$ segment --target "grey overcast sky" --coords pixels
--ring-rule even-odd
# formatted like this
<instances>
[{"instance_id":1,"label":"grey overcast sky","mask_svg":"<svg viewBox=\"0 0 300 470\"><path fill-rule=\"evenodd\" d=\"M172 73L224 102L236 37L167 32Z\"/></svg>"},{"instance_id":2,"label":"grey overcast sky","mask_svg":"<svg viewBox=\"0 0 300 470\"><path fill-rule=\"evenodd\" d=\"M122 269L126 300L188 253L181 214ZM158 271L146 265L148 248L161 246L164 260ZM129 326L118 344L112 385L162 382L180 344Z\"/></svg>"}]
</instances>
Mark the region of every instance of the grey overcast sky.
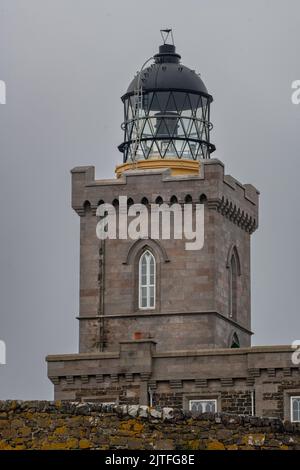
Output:
<instances>
[{"instance_id":1,"label":"grey overcast sky","mask_svg":"<svg viewBox=\"0 0 300 470\"><path fill-rule=\"evenodd\" d=\"M50 353L76 353L78 346L78 321L79 247L79 219L70 206L70 168L79 165L95 165L97 177L110 177L121 158L116 146L123 140L120 126L123 111L120 97L143 62L156 51L161 41L159 29L172 26L178 52L182 55L182 62L199 72L214 100L212 108L212 140L217 146L216 156L226 164L226 171L242 182L254 184L261 192L260 227L252 239L252 310L253 344L289 344L300 337L299 292L299 207L300 107L291 103L291 82L300 78L299 44L300 4L298 0L29 0L0 0L0 77L7 85L7 105L0 105L1 224L0 237L0 338L7 344L7 365L0 365L0 398L49 399L53 397L52 386L46 376L45 356Z\"/></svg>"}]
</instances>

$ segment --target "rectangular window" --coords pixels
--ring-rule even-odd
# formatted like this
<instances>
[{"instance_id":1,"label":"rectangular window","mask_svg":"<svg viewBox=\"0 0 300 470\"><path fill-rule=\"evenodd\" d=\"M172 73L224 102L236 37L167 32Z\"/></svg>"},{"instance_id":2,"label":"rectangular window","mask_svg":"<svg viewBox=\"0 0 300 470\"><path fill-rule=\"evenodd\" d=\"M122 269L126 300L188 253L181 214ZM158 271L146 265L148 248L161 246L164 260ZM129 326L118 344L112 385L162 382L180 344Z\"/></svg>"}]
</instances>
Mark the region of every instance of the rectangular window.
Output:
<instances>
[{"instance_id":1,"label":"rectangular window","mask_svg":"<svg viewBox=\"0 0 300 470\"><path fill-rule=\"evenodd\" d=\"M189 403L189 410L193 412L201 413L208 412L214 413L217 412L217 400L215 399L204 399L198 400L194 399L196 400L190 400Z\"/></svg>"},{"instance_id":2,"label":"rectangular window","mask_svg":"<svg viewBox=\"0 0 300 470\"><path fill-rule=\"evenodd\" d=\"M300 396L291 396L290 401L291 418L291 422L300 422Z\"/></svg>"}]
</instances>

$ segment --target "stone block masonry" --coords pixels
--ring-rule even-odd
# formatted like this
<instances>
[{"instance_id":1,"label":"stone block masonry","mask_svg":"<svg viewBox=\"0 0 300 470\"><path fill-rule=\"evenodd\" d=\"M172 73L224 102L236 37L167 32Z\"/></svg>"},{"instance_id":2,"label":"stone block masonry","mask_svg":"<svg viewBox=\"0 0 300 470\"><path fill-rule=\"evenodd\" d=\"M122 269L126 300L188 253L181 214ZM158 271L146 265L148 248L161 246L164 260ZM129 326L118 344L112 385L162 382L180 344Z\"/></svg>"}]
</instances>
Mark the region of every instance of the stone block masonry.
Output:
<instances>
[{"instance_id":1,"label":"stone block masonry","mask_svg":"<svg viewBox=\"0 0 300 470\"><path fill-rule=\"evenodd\" d=\"M112 450L116 449L177 450L300 450L300 423L295 424L275 418L262 418L222 413L215 414L207 413L193 415L178 408L166 408L158 409L135 405L112 406L94 403L31 401L1 401L0 406L0 450L74 450L79 449ZM248 397L244 397L245 403Z\"/></svg>"}]
</instances>

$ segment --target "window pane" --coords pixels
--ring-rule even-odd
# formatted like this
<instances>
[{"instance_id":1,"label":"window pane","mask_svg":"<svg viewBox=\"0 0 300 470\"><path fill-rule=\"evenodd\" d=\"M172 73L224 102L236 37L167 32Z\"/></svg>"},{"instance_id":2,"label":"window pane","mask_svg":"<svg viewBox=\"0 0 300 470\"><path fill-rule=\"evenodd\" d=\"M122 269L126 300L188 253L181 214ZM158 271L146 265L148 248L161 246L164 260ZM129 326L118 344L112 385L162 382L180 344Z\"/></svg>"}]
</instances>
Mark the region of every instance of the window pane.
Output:
<instances>
[{"instance_id":1,"label":"window pane","mask_svg":"<svg viewBox=\"0 0 300 470\"><path fill-rule=\"evenodd\" d=\"M294 397L296 398L292 398L292 421L296 422L300 421L300 397Z\"/></svg>"},{"instance_id":2,"label":"window pane","mask_svg":"<svg viewBox=\"0 0 300 470\"><path fill-rule=\"evenodd\" d=\"M214 400L191 400L190 403L190 407L189 405L190 410L198 413L209 412L213 413L216 412L216 401Z\"/></svg>"},{"instance_id":3,"label":"window pane","mask_svg":"<svg viewBox=\"0 0 300 470\"><path fill-rule=\"evenodd\" d=\"M192 402L191 411L198 412L202 413L203 412L202 410L202 406L201 402L194 402L196 401Z\"/></svg>"},{"instance_id":4,"label":"window pane","mask_svg":"<svg viewBox=\"0 0 300 470\"><path fill-rule=\"evenodd\" d=\"M141 290L141 306L143 307L147 307L147 289L146 287L142 287Z\"/></svg>"},{"instance_id":5,"label":"window pane","mask_svg":"<svg viewBox=\"0 0 300 470\"><path fill-rule=\"evenodd\" d=\"M150 307L154 307L154 286L151 286L149 289L150 303Z\"/></svg>"},{"instance_id":6,"label":"window pane","mask_svg":"<svg viewBox=\"0 0 300 470\"><path fill-rule=\"evenodd\" d=\"M147 258L143 257L142 264L142 274L145 274L146 276L147 268L147 264L146 259Z\"/></svg>"},{"instance_id":7,"label":"window pane","mask_svg":"<svg viewBox=\"0 0 300 470\"><path fill-rule=\"evenodd\" d=\"M215 403L211 401L212 402L207 402L206 405L205 411L208 412L215 412Z\"/></svg>"},{"instance_id":8,"label":"window pane","mask_svg":"<svg viewBox=\"0 0 300 470\"><path fill-rule=\"evenodd\" d=\"M141 291L142 298L147 298L147 287L143 287L142 286Z\"/></svg>"}]
</instances>

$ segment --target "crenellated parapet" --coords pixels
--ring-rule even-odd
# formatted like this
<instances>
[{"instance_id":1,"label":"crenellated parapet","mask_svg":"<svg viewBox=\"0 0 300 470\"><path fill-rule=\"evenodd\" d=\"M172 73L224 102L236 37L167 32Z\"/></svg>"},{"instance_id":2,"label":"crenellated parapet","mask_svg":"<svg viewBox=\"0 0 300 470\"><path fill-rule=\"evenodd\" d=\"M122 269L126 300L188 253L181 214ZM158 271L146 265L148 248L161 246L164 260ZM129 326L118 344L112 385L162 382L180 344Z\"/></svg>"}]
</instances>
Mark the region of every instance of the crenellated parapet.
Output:
<instances>
[{"instance_id":1,"label":"crenellated parapet","mask_svg":"<svg viewBox=\"0 0 300 470\"><path fill-rule=\"evenodd\" d=\"M254 186L247 184L243 185L232 177L224 174L224 166L218 159L211 159L201 161L199 175L172 176L170 169L148 170L130 170L126 172L118 179L96 180L94 176L94 167L77 167L72 170L72 208L81 216L85 216L87 203L94 216L99 203L112 203L121 196L129 194L134 203L141 203L146 200L150 204L157 204L157 198L161 197L163 203L171 204L175 200L181 204L185 204L188 195L193 205L205 201L209 209L215 210L245 231L252 233L258 228L258 199L259 193Z\"/></svg>"}]
</instances>

